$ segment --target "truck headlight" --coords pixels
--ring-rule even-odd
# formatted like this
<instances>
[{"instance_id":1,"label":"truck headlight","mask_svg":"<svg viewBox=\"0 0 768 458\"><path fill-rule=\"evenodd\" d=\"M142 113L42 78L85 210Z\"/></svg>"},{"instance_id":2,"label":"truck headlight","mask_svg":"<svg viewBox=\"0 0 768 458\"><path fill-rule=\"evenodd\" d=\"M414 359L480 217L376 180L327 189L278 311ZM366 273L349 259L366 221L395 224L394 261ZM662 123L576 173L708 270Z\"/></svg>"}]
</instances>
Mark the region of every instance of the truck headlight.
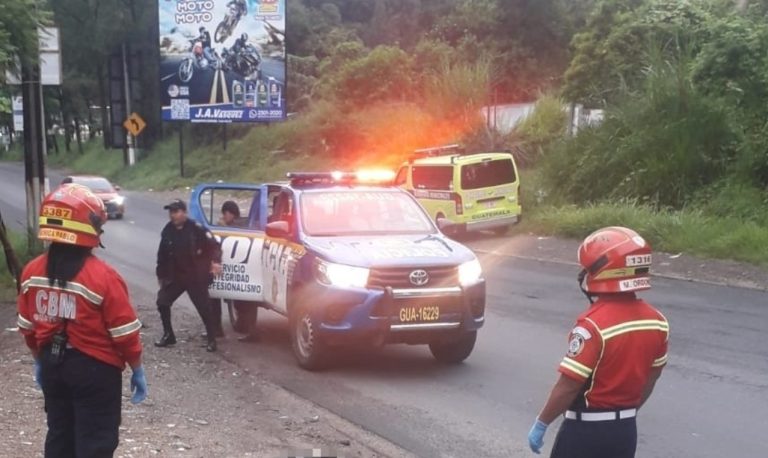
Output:
<instances>
[{"instance_id":1,"label":"truck headlight","mask_svg":"<svg viewBox=\"0 0 768 458\"><path fill-rule=\"evenodd\" d=\"M473 260L460 265L458 269L459 281L462 286L465 286L473 284L477 282L481 279L482 273L482 268L478 259Z\"/></svg>"},{"instance_id":2,"label":"truck headlight","mask_svg":"<svg viewBox=\"0 0 768 458\"><path fill-rule=\"evenodd\" d=\"M341 287L353 287L362 288L366 286L368 281L369 272L368 268L357 267L331 263L327 262L319 262L317 265L318 280L323 284Z\"/></svg>"}]
</instances>

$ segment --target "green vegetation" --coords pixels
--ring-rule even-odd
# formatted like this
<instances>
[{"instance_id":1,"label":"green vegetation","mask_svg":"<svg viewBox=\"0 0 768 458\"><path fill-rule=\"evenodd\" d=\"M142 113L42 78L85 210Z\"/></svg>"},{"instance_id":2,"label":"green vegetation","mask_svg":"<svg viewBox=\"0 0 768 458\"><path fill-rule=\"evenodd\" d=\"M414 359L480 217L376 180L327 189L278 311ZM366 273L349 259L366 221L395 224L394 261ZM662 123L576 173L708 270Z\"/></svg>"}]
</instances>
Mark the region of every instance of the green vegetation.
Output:
<instances>
[{"instance_id":1,"label":"green vegetation","mask_svg":"<svg viewBox=\"0 0 768 458\"><path fill-rule=\"evenodd\" d=\"M5 302L10 302L15 299L16 293L15 281L6 266L6 259L4 250L0 246L0 303ZM13 232L9 232L8 235L18 260L22 267L40 252L37 248L33 253L28 250L26 235Z\"/></svg>"},{"instance_id":2,"label":"green vegetation","mask_svg":"<svg viewBox=\"0 0 768 458\"><path fill-rule=\"evenodd\" d=\"M656 248L768 264L768 209L768 160L764 121L768 113L768 94L765 75L768 70L768 32L763 5L736 11L731 2L650 0L646 1L605 1L597 8L586 28L575 37L575 55L565 75L564 94L571 100L606 109L604 121L598 126L581 129L576 137L566 137L561 130L548 137L537 162L534 194L542 200L531 216L533 230L581 238L600 226L617 224L631 226L653 241ZM530 121L550 116L540 107ZM532 128L523 124L522 134Z\"/></svg>"},{"instance_id":3,"label":"green vegetation","mask_svg":"<svg viewBox=\"0 0 768 458\"><path fill-rule=\"evenodd\" d=\"M590 204L584 207L569 206L561 207L543 207L532 212L521 229L541 234L557 235L581 239L600 227L616 225L631 227L648 239L654 249L672 253L682 252L700 256L741 261L768 266L768 230L766 226L732 217L723 218L708 215L702 210L661 211L635 202Z\"/></svg>"}]
</instances>

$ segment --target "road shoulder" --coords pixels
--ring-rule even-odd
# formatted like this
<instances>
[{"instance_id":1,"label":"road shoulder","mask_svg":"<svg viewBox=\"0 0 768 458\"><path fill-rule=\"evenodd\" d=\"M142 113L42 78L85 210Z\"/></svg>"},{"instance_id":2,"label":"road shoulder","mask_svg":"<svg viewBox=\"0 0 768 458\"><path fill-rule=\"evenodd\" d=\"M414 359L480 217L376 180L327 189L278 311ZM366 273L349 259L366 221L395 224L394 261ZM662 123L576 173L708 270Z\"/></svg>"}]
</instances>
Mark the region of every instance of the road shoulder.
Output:
<instances>
[{"instance_id":1,"label":"road shoulder","mask_svg":"<svg viewBox=\"0 0 768 458\"><path fill-rule=\"evenodd\" d=\"M768 290L768 272L765 268L749 264L725 260L704 259L683 253L671 253L655 252L652 274L658 277L726 286L762 290ZM554 237L543 237L532 234L524 234L501 238L482 235L474 236L466 241L468 246L478 253L535 260L577 266L577 251L581 241Z\"/></svg>"},{"instance_id":2,"label":"road shoulder","mask_svg":"<svg viewBox=\"0 0 768 458\"><path fill-rule=\"evenodd\" d=\"M142 335L145 349L144 359L149 385L149 399L136 407L128 402L129 370L124 374L123 420L117 457L182 456L252 457L287 457L301 453L312 457L311 450L323 450L324 456L340 454L349 457L409 457L408 453L383 439L267 381L259 374L251 373L220 355L206 353L197 334L188 330L195 327L193 318L185 313L180 317L179 342L174 349L150 349L152 335ZM41 456L46 431L42 393L34 384L32 359L15 327L15 308L11 303L0 304L0 383L4 388L0 394L0 448L13 456Z\"/></svg>"}]
</instances>

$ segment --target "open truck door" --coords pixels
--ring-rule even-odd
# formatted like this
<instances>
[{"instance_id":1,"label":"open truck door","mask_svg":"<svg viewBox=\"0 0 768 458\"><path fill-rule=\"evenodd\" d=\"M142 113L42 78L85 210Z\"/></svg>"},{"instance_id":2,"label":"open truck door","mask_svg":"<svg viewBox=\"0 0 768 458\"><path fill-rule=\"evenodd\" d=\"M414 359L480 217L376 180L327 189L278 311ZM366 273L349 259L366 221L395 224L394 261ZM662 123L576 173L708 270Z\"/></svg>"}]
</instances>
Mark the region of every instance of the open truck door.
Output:
<instances>
[{"instance_id":1,"label":"open truck door","mask_svg":"<svg viewBox=\"0 0 768 458\"><path fill-rule=\"evenodd\" d=\"M230 315L232 315L231 301L235 300L251 303L255 306L261 306L264 301L264 290L261 257L265 234L264 229L267 219L267 186L246 184L214 183L195 186L190 199L190 217L210 230L221 244L222 252L222 273L215 278L209 289L210 298L228 300L230 304ZM241 215L228 225L221 222L221 206L228 201L236 202Z\"/></svg>"}]
</instances>

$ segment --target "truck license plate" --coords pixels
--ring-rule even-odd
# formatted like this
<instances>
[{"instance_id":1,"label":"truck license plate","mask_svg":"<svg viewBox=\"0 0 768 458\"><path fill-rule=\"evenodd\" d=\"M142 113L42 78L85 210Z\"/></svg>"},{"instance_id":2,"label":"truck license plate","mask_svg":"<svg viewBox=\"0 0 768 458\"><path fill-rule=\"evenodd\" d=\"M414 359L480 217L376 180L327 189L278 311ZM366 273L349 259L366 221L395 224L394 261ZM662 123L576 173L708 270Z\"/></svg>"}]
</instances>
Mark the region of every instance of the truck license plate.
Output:
<instances>
[{"instance_id":1,"label":"truck license plate","mask_svg":"<svg viewBox=\"0 0 768 458\"><path fill-rule=\"evenodd\" d=\"M433 322L439 320L440 316L440 306L407 306L405 307L401 307L399 313L399 319L401 323Z\"/></svg>"}]
</instances>

